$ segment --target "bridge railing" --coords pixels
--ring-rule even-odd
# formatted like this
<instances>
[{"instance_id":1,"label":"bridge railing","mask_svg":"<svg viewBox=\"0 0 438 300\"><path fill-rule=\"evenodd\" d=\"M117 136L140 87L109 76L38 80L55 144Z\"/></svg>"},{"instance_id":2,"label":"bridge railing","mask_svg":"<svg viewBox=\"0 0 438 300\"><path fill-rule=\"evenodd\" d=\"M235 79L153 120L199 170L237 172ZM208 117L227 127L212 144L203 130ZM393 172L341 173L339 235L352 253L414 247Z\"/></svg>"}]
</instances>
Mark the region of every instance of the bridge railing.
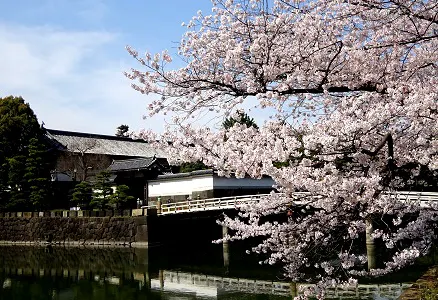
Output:
<instances>
[{"instance_id":1,"label":"bridge railing","mask_svg":"<svg viewBox=\"0 0 438 300\"><path fill-rule=\"evenodd\" d=\"M434 204L438 204L438 193L436 192L426 192L406 191L401 191L390 195L394 198L409 204L415 204L424 207L430 206Z\"/></svg>"},{"instance_id":2,"label":"bridge railing","mask_svg":"<svg viewBox=\"0 0 438 300\"><path fill-rule=\"evenodd\" d=\"M178 202L170 203L162 203L160 206L161 214L178 213L193 211L213 210L238 207L257 201L259 201L261 197L270 195L268 194L259 194L257 195L251 195L237 196L216 198L202 199L190 200ZM144 208L158 208L158 205L153 205L141 207Z\"/></svg>"},{"instance_id":3,"label":"bridge railing","mask_svg":"<svg viewBox=\"0 0 438 300\"><path fill-rule=\"evenodd\" d=\"M260 201L262 197L268 196L271 194L260 194L256 195L250 195L226 197L219 198L199 199L183 201L171 203L162 203L159 205L142 206L143 209L147 208L159 209L161 214L179 213L195 211L212 210L236 208L247 204ZM402 191L391 194L391 197L397 200L410 204L420 205L424 207L434 205L438 205L438 193L434 192L421 192ZM299 204L307 203L306 197L310 193L302 192L294 193L295 199L294 203Z\"/></svg>"}]
</instances>

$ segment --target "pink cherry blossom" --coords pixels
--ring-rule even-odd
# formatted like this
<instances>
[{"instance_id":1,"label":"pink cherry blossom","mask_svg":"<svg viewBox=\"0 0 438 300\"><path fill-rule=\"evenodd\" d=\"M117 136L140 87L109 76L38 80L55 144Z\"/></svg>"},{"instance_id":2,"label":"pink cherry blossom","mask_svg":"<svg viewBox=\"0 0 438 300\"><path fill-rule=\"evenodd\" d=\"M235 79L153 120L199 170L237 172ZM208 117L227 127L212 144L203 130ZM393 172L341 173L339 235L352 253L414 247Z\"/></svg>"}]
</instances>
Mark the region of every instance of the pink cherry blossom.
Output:
<instances>
[{"instance_id":1,"label":"pink cherry blossom","mask_svg":"<svg viewBox=\"0 0 438 300\"><path fill-rule=\"evenodd\" d=\"M376 276L394 271L414 262L416 258L427 253L436 237L437 205L422 206L397 200L391 193L415 184L418 189L423 189L428 178L437 177L438 159L438 1L414 0L314 0L230 1L214 0L212 14L199 13L186 24L187 30L179 45L178 52L184 66L173 71L168 64L173 60L168 53L140 55L128 46L128 51L140 64L139 69L133 69L125 74L132 82L132 87L140 93L157 95L157 100L148 104L150 116L169 113L174 121L160 137L149 131L140 132L138 136L165 149L174 160L195 161L200 160L218 170L221 175L259 178L267 174L275 180L278 193L274 193L255 204L245 207L236 219L226 218L221 222L233 230L232 240L260 236L265 239L252 251L266 254L266 263L283 265L286 275L293 280L315 279L320 283L313 291L323 297L323 287L352 282L359 276ZM241 107L249 98L257 102L254 109L272 113L271 120L258 129L237 124L228 130L193 125L193 117L208 116L221 120ZM367 271L364 238L366 229L365 220L372 220L375 240L380 240L385 245L388 259L375 269ZM317 278L308 278L308 270L314 268L319 272Z\"/></svg>"}]
</instances>

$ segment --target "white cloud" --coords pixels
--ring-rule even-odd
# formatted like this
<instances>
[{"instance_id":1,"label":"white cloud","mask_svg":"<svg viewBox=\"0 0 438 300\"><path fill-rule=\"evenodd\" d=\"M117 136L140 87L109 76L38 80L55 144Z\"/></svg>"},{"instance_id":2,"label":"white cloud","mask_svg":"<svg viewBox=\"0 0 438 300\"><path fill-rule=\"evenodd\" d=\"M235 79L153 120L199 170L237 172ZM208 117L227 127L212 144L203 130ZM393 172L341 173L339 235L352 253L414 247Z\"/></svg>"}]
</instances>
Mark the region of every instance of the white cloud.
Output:
<instances>
[{"instance_id":1,"label":"white cloud","mask_svg":"<svg viewBox=\"0 0 438 300\"><path fill-rule=\"evenodd\" d=\"M0 93L0 97L11 95L21 95L31 106L37 115L40 121L44 121L48 128L109 134L113 134L116 127L123 123L130 125L133 130L142 127L149 127L162 131L162 120L146 123L142 119L142 114L146 112L146 97L131 89L129 81L122 76L122 71L127 69L127 63L118 59L111 59L109 55L111 47L120 47L117 36L108 32L66 31L45 27L13 27L0 23ZM128 54L126 60L130 62Z\"/></svg>"},{"instance_id":2,"label":"white cloud","mask_svg":"<svg viewBox=\"0 0 438 300\"><path fill-rule=\"evenodd\" d=\"M47 128L95 133L114 134L116 127L122 124L127 124L134 130L146 128L161 132L164 126L164 120L161 116L143 120L142 115L147 113L147 99L155 96L145 96L131 89L129 80L124 77L122 72L138 64L126 53L126 59L112 58L111 53L120 51L123 46L118 35L103 31L68 31L47 27L18 27L0 23L0 97L11 95L23 96L35 112L40 122L44 121ZM208 121L214 116L208 115L200 120L193 119L195 124L217 127L223 122L221 117ZM253 110L248 113L261 126L269 114L265 111ZM256 99L250 99L243 105L247 110L256 103Z\"/></svg>"}]
</instances>

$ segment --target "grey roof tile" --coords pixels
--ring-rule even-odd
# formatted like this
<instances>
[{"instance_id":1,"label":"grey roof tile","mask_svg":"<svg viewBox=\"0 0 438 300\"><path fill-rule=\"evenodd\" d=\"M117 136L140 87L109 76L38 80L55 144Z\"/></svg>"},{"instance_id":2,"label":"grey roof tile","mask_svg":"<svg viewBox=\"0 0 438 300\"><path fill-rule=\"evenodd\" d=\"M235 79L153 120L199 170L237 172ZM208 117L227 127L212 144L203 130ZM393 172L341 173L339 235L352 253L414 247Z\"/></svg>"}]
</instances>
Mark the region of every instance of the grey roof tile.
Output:
<instances>
[{"instance_id":1,"label":"grey roof tile","mask_svg":"<svg viewBox=\"0 0 438 300\"><path fill-rule=\"evenodd\" d=\"M146 157L151 157L155 156L157 157L166 158L167 156L163 151L156 149L146 142L141 140L136 140L126 137L120 137L104 135L85 133L74 132L46 129L46 134L50 139L54 140L66 148L67 151L76 152L76 153L81 152L95 154L103 154L117 156Z\"/></svg>"},{"instance_id":2,"label":"grey roof tile","mask_svg":"<svg viewBox=\"0 0 438 300\"><path fill-rule=\"evenodd\" d=\"M117 171L138 170L147 169L157 160L154 158L148 157L150 158L125 159L127 160L116 160L109 166L109 170L112 171Z\"/></svg>"}]
</instances>

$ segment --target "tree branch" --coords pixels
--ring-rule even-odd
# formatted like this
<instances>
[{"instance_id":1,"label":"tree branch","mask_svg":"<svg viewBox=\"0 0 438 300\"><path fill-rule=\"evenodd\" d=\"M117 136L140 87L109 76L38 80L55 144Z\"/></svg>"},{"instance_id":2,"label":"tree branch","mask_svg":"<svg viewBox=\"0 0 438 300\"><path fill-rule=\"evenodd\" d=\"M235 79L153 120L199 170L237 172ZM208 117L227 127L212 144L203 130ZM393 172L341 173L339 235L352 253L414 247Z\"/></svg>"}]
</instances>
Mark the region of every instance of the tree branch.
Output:
<instances>
[{"instance_id":1,"label":"tree branch","mask_svg":"<svg viewBox=\"0 0 438 300\"><path fill-rule=\"evenodd\" d=\"M362 153L366 154L373 157L377 155L377 154L385 145L387 142L388 148L388 159L387 157L388 163L388 168L390 172L393 171L394 167L394 158L393 139L391 133L387 133L381 142L376 148L374 151L371 151L366 149L362 149Z\"/></svg>"}]
</instances>

